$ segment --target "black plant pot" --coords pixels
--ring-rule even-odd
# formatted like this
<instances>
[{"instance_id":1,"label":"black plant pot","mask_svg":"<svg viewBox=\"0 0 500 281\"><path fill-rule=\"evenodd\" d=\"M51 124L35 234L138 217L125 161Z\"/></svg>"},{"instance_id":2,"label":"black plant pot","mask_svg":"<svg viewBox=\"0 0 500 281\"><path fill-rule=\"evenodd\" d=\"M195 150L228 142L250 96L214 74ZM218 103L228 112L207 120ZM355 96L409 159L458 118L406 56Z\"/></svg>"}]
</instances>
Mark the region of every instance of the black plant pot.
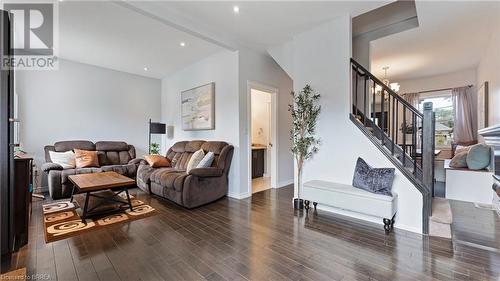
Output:
<instances>
[{"instance_id":1,"label":"black plant pot","mask_svg":"<svg viewBox=\"0 0 500 281\"><path fill-rule=\"evenodd\" d=\"M303 199L295 198L294 201L294 209L298 209L300 210L304 208L304 203Z\"/></svg>"}]
</instances>

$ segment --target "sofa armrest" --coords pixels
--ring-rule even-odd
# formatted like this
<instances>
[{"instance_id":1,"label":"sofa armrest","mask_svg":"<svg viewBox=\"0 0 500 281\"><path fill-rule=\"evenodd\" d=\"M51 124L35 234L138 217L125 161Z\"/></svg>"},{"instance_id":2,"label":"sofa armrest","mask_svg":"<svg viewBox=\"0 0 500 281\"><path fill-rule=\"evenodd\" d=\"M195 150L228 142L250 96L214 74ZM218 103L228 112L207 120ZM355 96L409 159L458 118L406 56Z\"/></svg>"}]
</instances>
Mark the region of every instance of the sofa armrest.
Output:
<instances>
[{"instance_id":1,"label":"sofa armrest","mask_svg":"<svg viewBox=\"0 0 500 281\"><path fill-rule=\"evenodd\" d=\"M218 168L214 167L211 167L207 168L195 168L190 170L188 174L196 176L201 177L219 177L223 175L223 169Z\"/></svg>"},{"instance_id":2,"label":"sofa armrest","mask_svg":"<svg viewBox=\"0 0 500 281\"><path fill-rule=\"evenodd\" d=\"M42 164L41 169L41 170L47 173L51 170L63 170L63 167L61 165L54 163L49 162Z\"/></svg>"},{"instance_id":3,"label":"sofa armrest","mask_svg":"<svg viewBox=\"0 0 500 281\"><path fill-rule=\"evenodd\" d=\"M139 165L141 164L144 165L148 164L145 160L140 158L135 158L137 159L133 159L128 162L128 164L132 164Z\"/></svg>"}]
</instances>

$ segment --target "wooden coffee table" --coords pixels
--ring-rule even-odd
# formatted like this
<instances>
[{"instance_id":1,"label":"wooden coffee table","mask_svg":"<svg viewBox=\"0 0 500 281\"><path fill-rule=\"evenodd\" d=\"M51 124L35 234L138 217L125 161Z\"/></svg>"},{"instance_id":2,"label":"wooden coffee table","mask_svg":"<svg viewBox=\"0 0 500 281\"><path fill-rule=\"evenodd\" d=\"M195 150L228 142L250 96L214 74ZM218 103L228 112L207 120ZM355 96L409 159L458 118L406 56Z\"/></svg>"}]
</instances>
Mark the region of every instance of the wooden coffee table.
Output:
<instances>
[{"instance_id":1,"label":"wooden coffee table","mask_svg":"<svg viewBox=\"0 0 500 281\"><path fill-rule=\"evenodd\" d=\"M128 190L129 187L134 186L136 182L132 179L114 172L103 172L99 173L95 173L71 175L67 178L73 183L73 187L70 201L73 201L73 195L78 194L85 194L85 201L82 216L82 222L90 215L103 214L96 212L91 212L95 209L101 205L92 206L89 210L89 201L90 197L95 197L101 199L102 202L109 202L122 204L127 204L131 211L133 211L133 209ZM108 189L112 196L101 196L99 193ZM123 192L127 193L126 194L127 201L125 203L124 199L118 196Z\"/></svg>"}]
</instances>

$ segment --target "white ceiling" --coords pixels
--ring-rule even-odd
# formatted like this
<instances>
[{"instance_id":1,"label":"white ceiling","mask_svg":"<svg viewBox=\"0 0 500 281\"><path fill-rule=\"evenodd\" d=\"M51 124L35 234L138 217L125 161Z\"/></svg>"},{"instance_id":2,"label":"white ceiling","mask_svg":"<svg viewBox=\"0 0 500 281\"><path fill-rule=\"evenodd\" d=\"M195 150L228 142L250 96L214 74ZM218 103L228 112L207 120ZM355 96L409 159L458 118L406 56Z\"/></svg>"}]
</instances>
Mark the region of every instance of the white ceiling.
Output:
<instances>
[{"instance_id":1,"label":"white ceiling","mask_svg":"<svg viewBox=\"0 0 500 281\"><path fill-rule=\"evenodd\" d=\"M59 27L60 33L59 54L61 58L154 78L162 78L182 68L222 49L221 47L129 9L113 2L78 2L64 1L59 3ZM180 47L180 42L186 42L186 47ZM144 71L144 67L148 67L148 71Z\"/></svg>"},{"instance_id":2,"label":"white ceiling","mask_svg":"<svg viewBox=\"0 0 500 281\"><path fill-rule=\"evenodd\" d=\"M384 77L383 66L389 66L388 75L390 80L402 80L437 75L476 67L492 34L492 26L500 23L500 1L486 2L470 1L466 2L428 1L417 1L416 5L419 23L419 27L373 41L371 45L371 71L378 77Z\"/></svg>"},{"instance_id":3,"label":"white ceiling","mask_svg":"<svg viewBox=\"0 0 500 281\"><path fill-rule=\"evenodd\" d=\"M243 46L259 50L265 50L272 46L286 42L294 35L322 23L348 13L354 16L358 15L392 2L387 1L240 1L235 2L229 1L181 1L131 2L135 6L158 16L182 23L182 25L194 32L204 34L225 46L236 48ZM233 5L239 6L240 14L233 14Z\"/></svg>"},{"instance_id":4,"label":"white ceiling","mask_svg":"<svg viewBox=\"0 0 500 281\"><path fill-rule=\"evenodd\" d=\"M329 1L325 2L303 1L267 1L239 1L240 14L233 14L233 7L236 2L222 1L177 1L59 1L59 23L60 33L59 54L61 58L155 78L163 78L186 66L223 49L235 50L245 46L262 52L270 47L287 41L294 35L316 25L347 13L355 16L384 5L392 1ZM187 44L184 48L179 46L181 41ZM148 71L144 71L144 67L148 67Z\"/></svg>"}]
</instances>

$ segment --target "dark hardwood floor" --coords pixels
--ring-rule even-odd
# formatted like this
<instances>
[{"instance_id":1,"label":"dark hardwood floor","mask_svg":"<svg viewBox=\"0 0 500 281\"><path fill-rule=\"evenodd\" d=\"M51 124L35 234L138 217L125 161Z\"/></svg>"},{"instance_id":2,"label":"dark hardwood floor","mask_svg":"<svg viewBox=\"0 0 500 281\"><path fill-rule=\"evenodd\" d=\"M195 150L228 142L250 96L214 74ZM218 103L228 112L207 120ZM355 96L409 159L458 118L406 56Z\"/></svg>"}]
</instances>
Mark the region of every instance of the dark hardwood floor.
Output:
<instances>
[{"instance_id":1,"label":"dark hardwood floor","mask_svg":"<svg viewBox=\"0 0 500 281\"><path fill-rule=\"evenodd\" d=\"M187 210L167 201L138 192L137 196L159 210L158 215L47 244L43 237L40 202L34 203L30 229L30 243L13 257L12 268L27 267L28 273L49 280L216 280L484 280L497 280L500 270L500 254L460 245L452 245L449 240L428 238L398 229L386 236L381 226L360 222L322 212L307 214L291 209L292 187L276 190L268 190L254 194L253 199L239 200L225 198L209 205L192 210Z\"/></svg>"},{"instance_id":2,"label":"dark hardwood floor","mask_svg":"<svg viewBox=\"0 0 500 281\"><path fill-rule=\"evenodd\" d=\"M453 216L452 232L454 241L457 243L465 244L489 250L500 254L500 218L495 210L474 207L474 203L452 200L450 200L450 205L452 210Z\"/></svg>"}]
</instances>

